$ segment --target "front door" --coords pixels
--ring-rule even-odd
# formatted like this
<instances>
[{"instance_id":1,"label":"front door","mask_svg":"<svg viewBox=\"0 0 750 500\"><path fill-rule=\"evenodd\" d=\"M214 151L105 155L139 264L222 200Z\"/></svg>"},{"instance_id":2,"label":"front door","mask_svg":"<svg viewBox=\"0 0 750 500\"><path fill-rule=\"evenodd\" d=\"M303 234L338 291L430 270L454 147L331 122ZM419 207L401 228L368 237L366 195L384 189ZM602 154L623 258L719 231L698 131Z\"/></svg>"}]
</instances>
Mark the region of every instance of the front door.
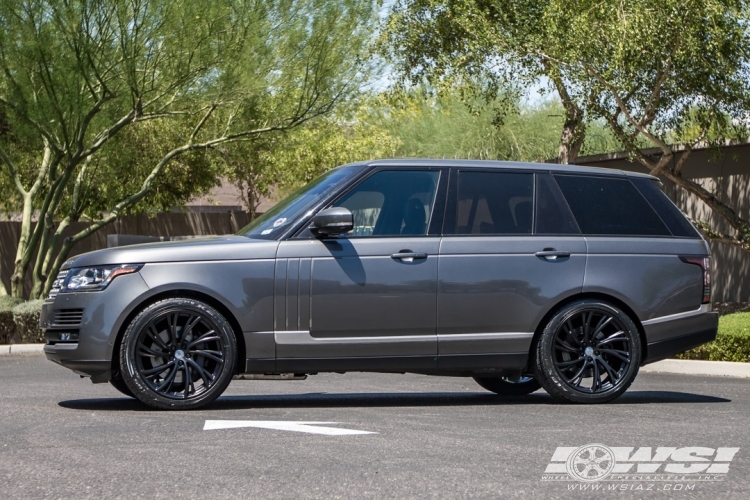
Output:
<instances>
[{"instance_id":1,"label":"front door","mask_svg":"<svg viewBox=\"0 0 750 500\"><path fill-rule=\"evenodd\" d=\"M364 358L401 357L419 358L424 368L434 367L437 350L436 323L437 272L440 241L439 228L431 236L441 169L393 169L374 172L329 206L347 207L353 213L354 229L342 237L320 239L310 238L293 239L281 243L277 257L276 288L276 325L277 359Z\"/></svg>"}]
</instances>

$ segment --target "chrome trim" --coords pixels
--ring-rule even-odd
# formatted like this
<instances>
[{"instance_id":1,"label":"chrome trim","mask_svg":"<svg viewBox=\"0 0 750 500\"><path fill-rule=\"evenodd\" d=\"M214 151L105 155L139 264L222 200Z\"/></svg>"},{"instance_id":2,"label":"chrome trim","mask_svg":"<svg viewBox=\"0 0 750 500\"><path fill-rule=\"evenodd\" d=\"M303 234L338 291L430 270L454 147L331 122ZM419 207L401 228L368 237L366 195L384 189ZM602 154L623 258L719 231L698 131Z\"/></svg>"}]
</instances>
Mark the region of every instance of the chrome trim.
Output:
<instances>
[{"instance_id":1,"label":"chrome trim","mask_svg":"<svg viewBox=\"0 0 750 500\"><path fill-rule=\"evenodd\" d=\"M318 338L311 336L309 331L273 331L276 344L289 345L312 344L322 345L339 344L365 344L413 342L457 341L500 340L525 339L533 337L533 333L518 333L514 332L500 333L443 334L439 335L426 335L363 337L332 337Z\"/></svg>"},{"instance_id":2,"label":"chrome trim","mask_svg":"<svg viewBox=\"0 0 750 500\"><path fill-rule=\"evenodd\" d=\"M646 326L671 321L682 319L707 313L711 311L711 304L702 304L699 308L694 310L660 317L651 319L650 320L642 321L642 325Z\"/></svg>"},{"instance_id":3,"label":"chrome trim","mask_svg":"<svg viewBox=\"0 0 750 500\"><path fill-rule=\"evenodd\" d=\"M436 335L395 336L371 337L332 337L318 338L311 336L309 331L274 331L274 339L277 344L287 345L314 344L320 345L333 344L383 343L406 342L435 342L437 339Z\"/></svg>"},{"instance_id":4,"label":"chrome trim","mask_svg":"<svg viewBox=\"0 0 750 500\"><path fill-rule=\"evenodd\" d=\"M533 337L534 333L512 332L503 332L501 333L482 333L460 334L440 334L437 336L439 341L443 341L464 340L468 341L481 340L501 340L524 339Z\"/></svg>"}]
</instances>

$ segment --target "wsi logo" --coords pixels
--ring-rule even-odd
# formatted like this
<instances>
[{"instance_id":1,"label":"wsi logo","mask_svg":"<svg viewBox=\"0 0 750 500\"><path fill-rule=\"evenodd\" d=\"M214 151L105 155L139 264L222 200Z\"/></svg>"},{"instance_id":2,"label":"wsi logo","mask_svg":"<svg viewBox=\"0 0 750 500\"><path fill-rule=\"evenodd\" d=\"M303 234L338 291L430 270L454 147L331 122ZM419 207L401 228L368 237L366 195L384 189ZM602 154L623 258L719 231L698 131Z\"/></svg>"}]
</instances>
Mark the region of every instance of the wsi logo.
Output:
<instances>
[{"instance_id":1,"label":"wsi logo","mask_svg":"<svg viewBox=\"0 0 750 500\"><path fill-rule=\"evenodd\" d=\"M740 448L674 447L638 447L609 447L602 444L589 444L579 447L557 447L546 469L542 480L570 480L592 482L605 480L612 481L721 481L729 470L729 465Z\"/></svg>"}]
</instances>

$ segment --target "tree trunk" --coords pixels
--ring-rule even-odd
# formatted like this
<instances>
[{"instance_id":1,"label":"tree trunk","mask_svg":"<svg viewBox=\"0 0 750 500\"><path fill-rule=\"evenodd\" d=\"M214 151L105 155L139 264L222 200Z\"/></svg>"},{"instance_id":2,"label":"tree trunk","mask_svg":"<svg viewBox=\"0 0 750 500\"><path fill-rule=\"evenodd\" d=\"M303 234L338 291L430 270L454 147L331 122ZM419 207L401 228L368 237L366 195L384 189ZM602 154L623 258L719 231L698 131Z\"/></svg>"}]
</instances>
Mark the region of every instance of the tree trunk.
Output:
<instances>
[{"instance_id":1,"label":"tree trunk","mask_svg":"<svg viewBox=\"0 0 750 500\"><path fill-rule=\"evenodd\" d=\"M8 295L8 291L3 282L0 282L0 297ZM2 272L2 255L0 255L0 275Z\"/></svg>"},{"instance_id":2,"label":"tree trunk","mask_svg":"<svg viewBox=\"0 0 750 500\"><path fill-rule=\"evenodd\" d=\"M561 136L560 144L558 152L558 164L568 164L576 161L581 149L585 135L585 126L582 119L580 111L577 107L571 112L566 111L566 117Z\"/></svg>"},{"instance_id":3,"label":"tree trunk","mask_svg":"<svg viewBox=\"0 0 750 500\"><path fill-rule=\"evenodd\" d=\"M21 232L18 243L13 273L11 277L11 293L13 297L20 298L24 298L24 280L29 261L27 257L29 248L32 221L31 220L33 208L32 201L32 195L26 194L24 198L21 227Z\"/></svg>"},{"instance_id":4,"label":"tree trunk","mask_svg":"<svg viewBox=\"0 0 750 500\"><path fill-rule=\"evenodd\" d=\"M565 119L561 136L558 154L558 164L567 164L575 161L579 154L585 138L585 132L584 113L573 100L568 92L559 69L557 65L545 59L542 64L546 71L546 75L554 84L565 111Z\"/></svg>"}]
</instances>

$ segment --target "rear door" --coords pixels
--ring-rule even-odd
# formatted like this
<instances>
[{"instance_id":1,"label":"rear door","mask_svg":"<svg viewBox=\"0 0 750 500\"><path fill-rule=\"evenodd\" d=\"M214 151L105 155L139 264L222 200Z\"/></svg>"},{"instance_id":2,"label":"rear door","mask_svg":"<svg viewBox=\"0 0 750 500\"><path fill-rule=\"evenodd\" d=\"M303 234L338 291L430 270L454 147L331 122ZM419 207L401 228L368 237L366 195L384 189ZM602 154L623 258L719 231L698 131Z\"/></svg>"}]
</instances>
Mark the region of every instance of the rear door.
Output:
<instances>
[{"instance_id":1,"label":"rear door","mask_svg":"<svg viewBox=\"0 0 750 500\"><path fill-rule=\"evenodd\" d=\"M467 368L500 364L506 367L525 364L534 330L550 305L581 290L586 260L586 244L556 185L549 174L526 171L456 169L452 171L444 233L438 265L438 333L439 367L447 369Z\"/></svg>"}]
</instances>

